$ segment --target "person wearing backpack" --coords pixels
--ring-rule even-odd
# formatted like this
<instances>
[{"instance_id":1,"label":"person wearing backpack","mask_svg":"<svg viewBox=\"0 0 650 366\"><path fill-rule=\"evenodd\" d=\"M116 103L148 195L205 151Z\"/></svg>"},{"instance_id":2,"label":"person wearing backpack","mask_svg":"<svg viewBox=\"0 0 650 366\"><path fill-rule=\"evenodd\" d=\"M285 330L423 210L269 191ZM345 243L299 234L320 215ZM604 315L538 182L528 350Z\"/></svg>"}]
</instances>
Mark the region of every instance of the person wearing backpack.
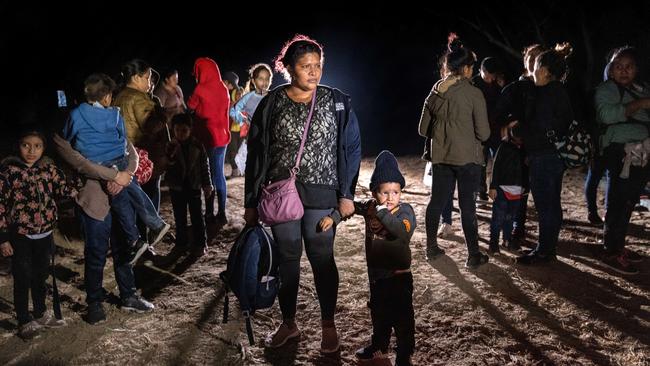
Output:
<instances>
[{"instance_id":1,"label":"person wearing backpack","mask_svg":"<svg viewBox=\"0 0 650 366\"><path fill-rule=\"evenodd\" d=\"M604 265L620 273L627 274L635 274L639 271L631 264L644 259L640 255L625 248L625 238L632 211L649 176L650 164L642 165L631 164L627 177L623 174L624 160L629 158L631 147L640 144L643 149L643 140L648 141L650 121L650 88L638 82L637 78L639 71L637 50L631 47L622 47L615 51L608 67L609 79L598 86L595 94L596 118L604 131L600 140L600 150L610 177L610 183L608 187L604 231L604 254L601 260Z\"/></svg>"},{"instance_id":2,"label":"person wearing backpack","mask_svg":"<svg viewBox=\"0 0 650 366\"><path fill-rule=\"evenodd\" d=\"M360 137L357 119L348 96L337 89L319 84L322 75L323 50L320 44L304 35L296 35L283 49L276 59L276 70L282 73L290 83L277 87L261 100L253 116L248 137L248 152L245 175L245 221L248 226L256 226L259 220L258 208L263 186L295 176L295 182L304 214L301 219L271 225L272 233L278 245L280 288L279 301L283 322L266 340L266 347L277 348L301 334L296 322L296 311L303 243L312 268L320 310L322 333L320 348L321 353L333 353L339 350L340 344L334 320L337 298L339 278L334 256L334 230L324 232L317 230L317 223L336 208L344 218L354 214L353 200L361 159ZM301 150L303 154L298 167L294 164ZM307 133L303 134L308 121Z\"/></svg>"}]
</instances>

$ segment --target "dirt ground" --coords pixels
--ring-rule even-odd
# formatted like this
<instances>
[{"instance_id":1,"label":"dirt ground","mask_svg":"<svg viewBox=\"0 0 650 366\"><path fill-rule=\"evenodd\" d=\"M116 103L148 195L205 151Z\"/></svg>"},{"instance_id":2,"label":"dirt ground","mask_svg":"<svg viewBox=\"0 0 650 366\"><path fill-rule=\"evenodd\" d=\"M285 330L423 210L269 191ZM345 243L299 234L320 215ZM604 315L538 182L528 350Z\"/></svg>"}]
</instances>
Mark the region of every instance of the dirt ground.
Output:
<instances>
[{"instance_id":1,"label":"dirt ground","mask_svg":"<svg viewBox=\"0 0 650 366\"><path fill-rule=\"evenodd\" d=\"M563 196L564 221L558 251L558 261L547 265L524 267L514 264L515 253L503 251L477 270L464 268L466 253L456 202L454 216L455 237L439 242L448 254L429 263L424 256L424 221L428 190L422 183L423 162L415 157L399 158L407 183L402 198L414 206L419 224L412 241L416 330L416 351L412 362L419 365L650 365L650 213L634 212L628 235L628 247L648 257L640 266L641 273L634 276L622 276L602 266L597 259L601 242L601 229L588 225L582 190L584 171L571 171L565 174ZM228 180L229 200L228 224L221 228L210 228L211 239L209 253L197 259L171 250L173 241L168 237L157 248L158 256L140 263L135 269L137 284L144 296L156 305L155 312L139 315L121 312L116 304L116 290L111 261L107 264L104 286L109 293L106 322L92 326L81 320L85 310L83 286L83 246L74 220L63 219L57 237L56 273L68 327L45 331L39 338L26 342L16 336L11 276L0 276L0 365L96 365L175 365L179 364L216 365L347 365L355 363L354 351L366 343L371 333L369 313L366 305L368 290L363 244L363 220L355 217L338 227L335 248L340 277L337 324L342 343L340 354L324 358L319 352L320 336L319 310L309 264L303 256L297 320L302 332L301 339L278 350L265 350L262 345L264 336L279 324L280 314L277 302L271 309L258 312L253 320L257 346L249 346L241 318L231 296L230 322L222 324L224 290L218 276L225 266L225 260L232 241L243 225L243 177ZM478 216L482 250L487 250L491 204L479 205ZM373 159L364 159L357 195L361 199L369 197L367 186L373 166ZM528 243L533 246L537 237L537 223L533 200L529 202ZM163 194L162 215L171 223L173 219L168 195Z\"/></svg>"}]
</instances>

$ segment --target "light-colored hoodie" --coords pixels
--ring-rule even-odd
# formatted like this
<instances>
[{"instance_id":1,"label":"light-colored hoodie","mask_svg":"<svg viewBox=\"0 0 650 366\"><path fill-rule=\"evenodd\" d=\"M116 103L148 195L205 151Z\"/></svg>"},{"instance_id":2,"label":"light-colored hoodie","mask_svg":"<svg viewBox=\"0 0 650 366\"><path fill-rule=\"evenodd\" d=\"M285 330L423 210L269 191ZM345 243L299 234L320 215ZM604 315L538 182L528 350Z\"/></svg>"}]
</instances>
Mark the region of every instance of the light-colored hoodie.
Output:
<instances>
[{"instance_id":1,"label":"light-colored hoodie","mask_svg":"<svg viewBox=\"0 0 650 366\"><path fill-rule=\"evenodd\" d=\"M446 164L460 166L472 163L485 165L482 143L490 137L490 131L485 100L481 91L472 85L468 79L455 76L451 76L437 82L425 102L419 125L419 134L431 139L431 163L436 164Z\"/></svg>"}]
</instances>

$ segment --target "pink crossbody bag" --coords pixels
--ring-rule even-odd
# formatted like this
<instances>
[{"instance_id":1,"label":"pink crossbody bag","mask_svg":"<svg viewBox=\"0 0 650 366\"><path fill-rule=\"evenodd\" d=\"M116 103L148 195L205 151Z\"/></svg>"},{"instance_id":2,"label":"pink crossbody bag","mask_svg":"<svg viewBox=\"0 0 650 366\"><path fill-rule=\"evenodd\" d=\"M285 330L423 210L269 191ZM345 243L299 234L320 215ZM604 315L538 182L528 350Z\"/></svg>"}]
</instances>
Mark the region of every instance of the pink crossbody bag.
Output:
<instances>
[{"instance_id":1,"label":"pink crossbody bag","mask_svg":"<svg viewBox=\"0 0 650 366\"><path fill-rule=\"evenodd\" d=\"M295 183L303 150L316 102L316 89L313 93L310 110L305 125L295 165L291 170L289 178L277 181L267 185L262 186L258 209L259 218L264 223L270 226L296 220L300 220L304 214L304 208L298 193Z\"/></svg>"}]
</instances>

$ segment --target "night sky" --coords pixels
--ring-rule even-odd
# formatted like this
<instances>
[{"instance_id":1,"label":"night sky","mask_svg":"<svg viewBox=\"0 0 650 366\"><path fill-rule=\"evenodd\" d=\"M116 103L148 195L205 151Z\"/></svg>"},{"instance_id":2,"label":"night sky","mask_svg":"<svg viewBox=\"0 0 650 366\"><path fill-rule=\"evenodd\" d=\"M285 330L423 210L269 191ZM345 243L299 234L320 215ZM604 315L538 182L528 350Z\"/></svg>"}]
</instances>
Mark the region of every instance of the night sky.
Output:
<instances>
[{"instance_id":1,"label":"night sky","mask_svg":"<svg viewBox=\"0 0 650 366\"><path fill-rule=\"evenodd\" d=\"M364 156L372 156L385 147L399 154L421 154L423 140L416 132L423 101L437 78L437 59L445 51L447 34L451 31L457 32L466 45L477 53L479 60L487 56L499 56L507 66L510 81L519 74L521 62L515 55L526 45L539 42L549 45L568 39L574 46L574 54L570 62L572 69L568 87L577 95L595 85L602 72L607 50L627 43L639 47L647 60L650 51L650 5L631 5L626 8L583 8L560 1L522 5L515 1L502 1L489 6L468 2L415 8L411 6L375 6L362 10L352 10L326 3L289 5L285 2L267 3L263 6L241 2L242 9L226 8L210 13L198 4L183 0L177 7L159 8L155 5L144 6L104 2L75 9L82 14L76 17L62 5L30 6L9 10L7 5L0 5L0 46L5 64L5 82L0 113L1 137L7 139L19 124L39 122L55 130L65 114L56 108L56 89L64 89L71 100L81 92L83 79L90 73L100 71L116 77L123 62L136 57L145 59L157 69L173 67L179 70L181 86L187 98L195 85L191 72L195 57L208 56L218 63L222 72L231 70L240 75L240 84L245 83L247 66L260 62L270 63L285 41L297 33L303 33L321 42L326 53L322 83L339 88L350 95L360 120ZM285 82L280 75L275 74L272 88ZM496 43L502 43L515 52L509 52ZM492 43L486 33L495 37Z\"/></svg>"}]
</instances>

